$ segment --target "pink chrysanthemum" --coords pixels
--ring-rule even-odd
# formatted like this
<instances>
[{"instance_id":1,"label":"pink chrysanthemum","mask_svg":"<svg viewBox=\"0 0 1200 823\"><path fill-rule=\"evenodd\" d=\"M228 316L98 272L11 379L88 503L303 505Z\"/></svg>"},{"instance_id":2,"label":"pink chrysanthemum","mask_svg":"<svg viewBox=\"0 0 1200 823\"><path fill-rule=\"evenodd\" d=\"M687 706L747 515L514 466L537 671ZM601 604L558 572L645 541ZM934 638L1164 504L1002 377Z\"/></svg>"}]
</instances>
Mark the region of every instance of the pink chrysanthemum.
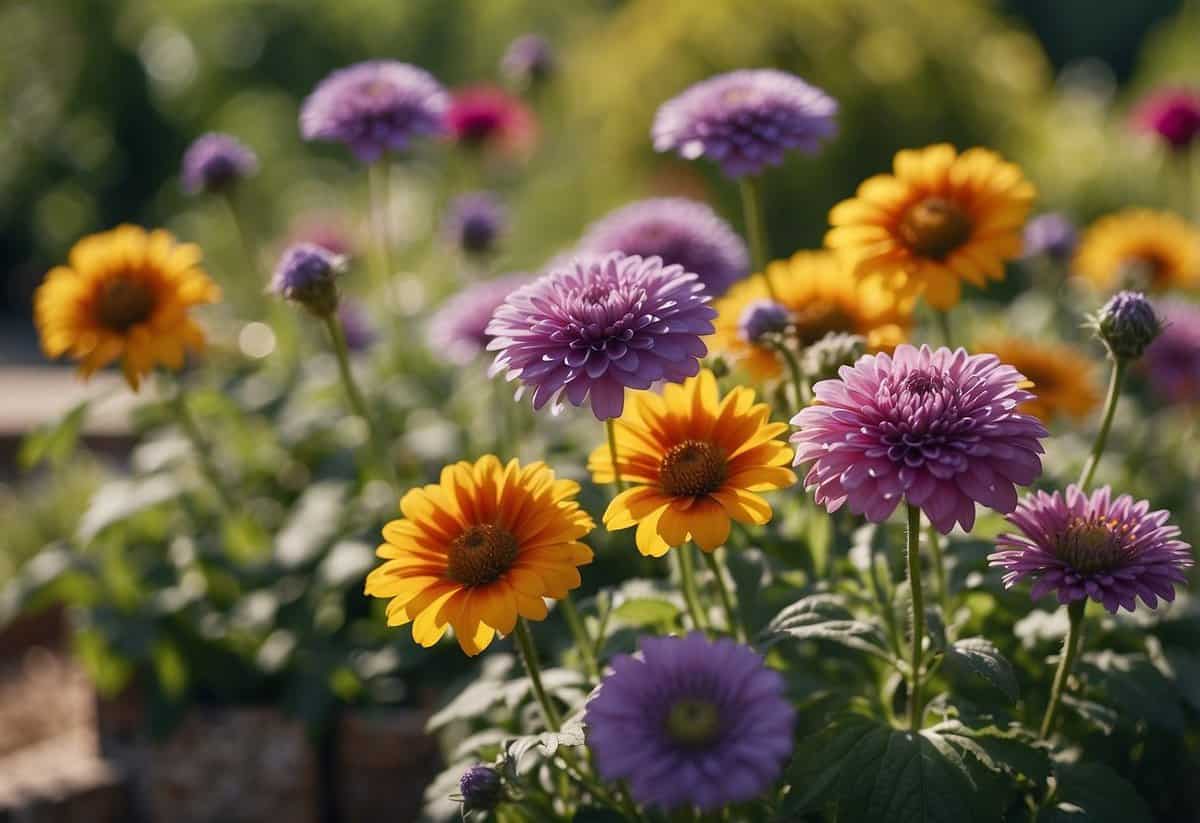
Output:
<instances>
[{"instance_id":1,"label":"pink chrysanthemum","mask_svg":"<svg viewBox=\"0 0 1200 823\"><path fill-rule=\"evenodd\" d=\"M1001 363L994 354L969 355L965 350L916 348L905 343L892 354L867 355L840 370L840 379L817 382L813 390L818 402L802 411L791 422L801 429L790 438L797 444L796 465L812 463L804 483L815 491L815 500L832 512L844 505L873 522L884 522L902 500L921 508L939 532L949 533L957 521L967 532L974 526L976 502L1006 514L1017 506L1016 485L1028 485L1042 473L1040 439L1048 434L1037 418L1017 412L1017 406L1034 396L1018 387L1026 380L1014 367Z\"/></svg>"},{"instance_id":2,"label":"pink chrysanthemum","mask_svg":"<svg viewBox=\"0 0 1200 823\"><path fill-rule=\"evenodd\" d=\"M1026 578L1034 579L1030 595L1035 600L1054 590L1060 603L1065 604L1090 597L1113 614L1121 607L1133 611L1139 596L1148 607L1155 608L1159 598L1172 602L1175 583L1187 583L1182 569L1193 566L1189 545L1177 539L1181 530L1167 522L1170 513L1164 510L1150 512L1148 501L1135 501L1127 494L1113 500L1107 485L1088 496L1072 484L1065 494L1040 492L1027 496L1007 519L1025 534L1001 534L996 544L1003 549L988 556L990 565L1005 568L1003 582L1007 589Z\"/></svg>"}]
</instances>

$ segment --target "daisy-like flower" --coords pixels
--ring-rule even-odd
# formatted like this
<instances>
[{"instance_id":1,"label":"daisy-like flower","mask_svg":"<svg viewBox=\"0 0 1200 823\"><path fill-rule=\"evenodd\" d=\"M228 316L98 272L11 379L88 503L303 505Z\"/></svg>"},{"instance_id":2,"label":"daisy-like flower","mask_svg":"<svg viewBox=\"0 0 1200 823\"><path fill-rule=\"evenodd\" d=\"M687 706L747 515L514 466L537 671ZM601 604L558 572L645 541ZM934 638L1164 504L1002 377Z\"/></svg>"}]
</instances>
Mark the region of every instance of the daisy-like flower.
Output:
<instances>
[{"instance_id":1,"label":"daisy-like flower","mask_svg":"<svg viewBox=\"0 0 1200 823\"><path fill-rule=\"evenodd\" d=\"M1016 368L1032 384L1024 386L1035 396L1018 407L1019 411L1032 415L1047 423L1059 416L1069 416L1079 420L1084 418L1096 408L1101 400L1095 386L1095 364L1085 353L1073 346L1057 343L1038 343L1014 337L986 341L973 348L977 351L994 354L1003 362Z\"/></svg>"},{"instance_id":2,"label":"daisy-like flower","mask_svg":"<svg viewBox=\"0 0 1200 823\"><path fill-rule=\"evenodd\" d=\"M879 174L861 183L855 196L833 207L825 245L843 254L859 276L884 278L895 290L923 294L932 307L945 311L959 302L962 281L983 289L989 280L1003 280L1005 262L1022 254L1022 229L1035 197L1035 190L1019 168L988 149L974 148L959 154L950 144L939 144L916 150L902 150L895 155L893 174Z\"/></svg>"},{"instance_id":3,"label":"daisy-like flower","mask_svg":"<svg viewBox=\"0 0 1200 823\"><path fill-rule=\"evenodd\" d=\"M812 154L836 134L837 102L819 89L790 73L773 69L744 69L718 75L690 87L658 108L652 127L653 146L657 152L674 151L686 159L707 158L719 164L725 176L733 178L759 174L765 167L779 165L790 150L797 150Z\"/></svg>"},{"instance_id":4,"label":"daisy-like flower","mask_svg":"<svg viewBox=\"0 0 1200 823\"><path fill-rule=\"evenodd\" d=\"M747 277L750 267L749 254L741 237L706 204L685 198L669 197L638 201L612 212L589 227L578 247L582 252L603 253L617 251L644 257L658 256L667 264L677 264L698 275L708 294L715 297L724 293L733 283Z\"/></svg>"},{"instance_id":5,"label":"daisy-like flower","mask_svg":"<svg viewBox=\"0 0 1200 823\"><path fill-rule=\"evenodd\" d=\"M1159 307L1164 321L1162 332L1143 354L1141 365L1151 389L1160 397L1171 403L1200 403L1200 307L1176 300L1163 302Z\"/></svg>"},{"instance_id":6,"label":"daisy-like flower","mask_svg":"<svg viewBox=\"0 0 1200 823\"><path fill-rule=\"evenodd\" d=\"M784 695L784 678L766 666L761 654L730 639L708 640L702 633L694 632L684 637L642 637L638 654L614 657L611 669L587 704L584 720L586 739L601 778L607 781L627 780L634 802L668 811L689 806L707 813L756 798L773 786L793 748L794 710Z\"/></svg>"},{"instance_id":7,"label":"daisy-like flower","mask_svg":"<svg viewBox=\"0 0 1200 823\"><path fill-rule=\"evenodd\" d=\"M185 152L182 162L181 178L185 191L192 194L203 192L217 192L225 190L242 179L252 175L257 171L258 161L254 152L231 135L219 133L208 133L195 140Z\"/></svg>"},{"instance_id":8,"label":"daisy-like flower","mask_svg":"<svg viewBox=\"0 0 1200 823\"><path fill-rule=\"evenodd\" d=\"M656 381L679 382L699 372L699 360L708 353L702 338L712 333L715 314L696 275L677 265L664 265L660 259L614 253L602 256L584 256L512 293L496 312L486 331L495 337L487 347L497 352L491 374L505 372L531 390L533 407L538 410L550 402L557 411L563 398L577 407L588 401L597 419L606 420L622 416L625 388L647 389Z\"/></svg>"},{"instance_id":9,"label":"daisy-like flower","mask_svg":"<svg viewBox=\"0 0 1200 823\"><path fill-rule=\"evenodd\" d=\"M1135 208L1121 211L1101 218L1089 226L1081 240L1074 259L1074 270L1102 290L1129 287L1158 291L1174 288L1192 288L1200 285L1200 234L1188 221L1171 212Z\"/></svg>"},{"instance_id":10,"label":"daisy-like flower","mask_svg":"<svg viewBox=\"0 0 1200 823\"><path fill-rule=\"evenodd\" d=\"M321 81L303 103L300 114L300 126L303 139L339 142L346 145L361 162L373 162L389 151L404 151L415 139L442 134L449 96L433 76L418 67L392 60L374 60L360 63L335 71Z\"/></svg>"},{"instance_id":11,"label":"daisy-like flower","mask_svg":"<svg viewBox=\"0 0 1200 823\"><path fill-rule=\"evenodd\" d=\"M1200 132L1200 94L1188 89L1161 89L1151 94L1136 107L1131 118L1133 127L1139 131L1153 135L1160 139L1172 150L1183 151L1189 148Z\"/></svg>"},{"instance_id":12,"label":"daisy-like flower","mask_svg":"<svg viewBox=\"0 0 1200 823\"><path fill-rule=\"evenodd\" d=\"M1180 529L1168 523L1169 511L1150 511L1148 501L1135 501L1127 494L1113 499L1107 485L1088 495L1072 484L1064 494L1039 492L1028 495L1007 519L1024 534L1001 534L996 541L1001 550L989 555L989 564L1005 569L1003 582L1007 589L1027 578L1034 580L1030 595L1035 600L1053 591L1062 605L1090 597L1114 615L1122 607L1133 612L1138 597L1150 608L1156 608L1159 598L1172 602L1175 584L1188 582L1183 569L1193 565L1189 544L1179 541Z\"/></svg>"},{"instance_id":13,"label":"daisy-like flower","mask_svg":"<svg viewBox=\"0 0 1200 823\"><path fill-rule=\"evenodd\" d=\"M465 365L475 359L494 338L487 330L495 311L513 292L530 282L531 275L519 273L473 284L446 300L430 319L428 329L428 347L432 353L454 365Z\"/></svg>"},{"instance_id":14,"label":"daisy-like flower","mask_svg":"<svg viewBox=\"0 0 1200 823\"><path fill-rule=\"evenodd\" d=\"M128 383L136 391L142 378L160 364L175 370L182 368L186 350L201 351L206 340L201 329L189 315L191 307L220 300L220 290L200 267L201 249L190 243L178 243L169 232L159 229L148 232L139 226L125 225L83 238L71 249L67 265L52 268L34 296L34 315L44 352L53 359L66 355L80 361L80 372L86 377L118 358Z\"/></svg>"},{"instance_id":15,"label":"daisy-like flower","mask_svg":"<svg viewBox=\"0 0 1200 823\"><path fill-rule=\"evenodd\" d=\"M548 613L543 597L561 599L581 582L578 566L592 562L593 552L580 541L595 525L575 499L580 487L573 481L556 478L554 472L540 462L522 466L514 459L505 466L491 454L473 463L463 461L443 468L439 483L409 490L400 501L403 518L386 524L377 554L385 561L366 578L366 595L389 599L387 615L388 626L412 624L413 640L425 647L433 646L451 626L464 653L474 656L484 650L498 632L505 636L513 631L518 617L541 621Z\"/></svg>"},{"instance_id":16,"label":"daisy-like flower","mask_svg":"<svg viewBox=\"0 0 1200 823\"><path fill-rule=\"evenodd\" d=\"M907 338L912 321L912 299L899 297L877 282L859 282L834 255L826 251L800 251L787 260L771 262L767 268L779 302L791 315L788 333L803 347L816 342L832 331L864 336L871 351L890 350ZM709 342L713 350L742 365L757 380L771 379L783 373L778 356L772 348L754 343L745 333L743 322L748 308L769 298L763 278L754 277L740 282L713 304L718 313L715 333Z\"/></svg>"},{"instance_id":17,"label":"daisy-like flower","mask_svg":"<svg viewBox=\"0 0 1200 823\"><path fill-rule=\"evenodd\" d=\"M1040 439L1049 433L1037 419L1016 409L1035 396L1020 388L1026 377L991 354L970 355L964 350L917 348L907 344L897 347L894 354L867 355L841 371L841 379L821 381L813 387L818 402L801 411L791 422L800 429L790 438L797 444L795 465L812 464L804 484L815 491L815 500L832 513L843 505L873 522L884 522L902 500L921 509L940 533L948 534L958 522L966 532L974 526L976 502L1005 514L1017 507L1016 485L1028 485L1042 473Z\"/></svg>"},{"instance_id":18,"label":"daisy-like flower","mask_svg":"<svg viewBox=\"0 0 1200 823\"><path fill-rule=\"evenodd\" d=\"M667 385L662 395L648 392L632 396L625 414L614 423L619 467L622 480L631 486L613 498L602 520L610 531L637 526L636 543L641 554L658 557L690 540L709 553L727 541L732 521L760 525L769 521L773 510L760 493L787 487L796 482L796 475L787 467L792 451L780 438L788 429L785 423L769 423L770 406L755 402L754 390L738 386L722 399L712 372L704 370L681 385ZM601 445L590 454L588 467L598 485L615 481L609 447Z\"/></svg>"},{"instance_id":19,"label":"daisy-like flower","mask_svg":"<svg viewBox=\"0 0 1200 823\"><path fill-rule=\"evenodd\" d=\"M488 86L478 86L454 91L445 115L447 131L456 142L469 148L491 150L508 156L523 156L532 149L537 137L537 123L532 111L518 98L499 88Z\"/></svg>"}]
</instances>

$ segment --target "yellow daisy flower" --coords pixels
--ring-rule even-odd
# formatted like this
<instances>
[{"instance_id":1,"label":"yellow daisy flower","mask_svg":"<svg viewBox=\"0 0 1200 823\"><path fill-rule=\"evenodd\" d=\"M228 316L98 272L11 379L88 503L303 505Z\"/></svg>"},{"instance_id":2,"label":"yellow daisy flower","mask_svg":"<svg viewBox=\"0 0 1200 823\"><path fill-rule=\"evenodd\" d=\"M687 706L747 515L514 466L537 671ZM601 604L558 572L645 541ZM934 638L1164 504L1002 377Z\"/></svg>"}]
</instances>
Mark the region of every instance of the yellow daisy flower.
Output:
<instances>
[{"instance_id":1,"label":"yellow daisy flower","mask_svg":"<svg viewBox=\"0 0 1200 823\"><path fill-rule=\"evenodd\" d=\"M412 623L413 640L425 647L433 646L452 625L462 650L473 657L487 647L497 632L505 636L513 631L519 616L532 620L544 620L548 611L542 597L563 598L582 582L577 567L592 562L593 551L579 540L593 529L595 524L575 499L580 486L572 480L556 479L554 472L540 461L523 467L514 459L504 466L491 454L472 464L464 461L443 468L439 483L408 491L399 502L404 518L387 523L377 555L386 561L367 576L365 591L367 595L390 599L386 612L389 627Z\"/></svg>"},{"instance_id":2,"label":"yellow daisy flower","mask_svg":"<svg viewBox=\"0 0 1200 823\"><path fill-rule=\"evenodd\" d=\"M834 254L828 251L799 251L789 259L768 263L768 273L777 292L777 300L790 312L794 331L801 345L813 344L830 332L844 332L864 336L871 351L889 350L905 340L912 323L912 300L892 294L878 282L857 281ZM718 314L713 335L706 341L713 353L721 354L744 366L755 379L764 380L779 376L782 368L776 353L771 348L745 340L738 329L747 307L769 298L763 278L753 277L739 282L713 304Z\"/></svg>"},{"instance_id":3,"label":"yellow daisy flower","mask_svg":"<svg viewBox=\"0 0 1200 823\"><path fill-rule=\"evenodd\" d=\"M1084 352L1073 346L1057 343L1034 343L1017 338L987 341L976 347L976 351L996 354L1002 362L1013 366L1028 380L1027 389L1037 397L1020 405L1020 411L1033 415L1047 423L1057 416L1068 416L1078 419L1084 418L1098 406L1101 398L1095 387L1095 364Z\"/></svg>"},{"instance_id":4,"label":"yellow daisy flower","mask_svg":"<svg viewBox=\"0 0 1200 823\"><path fill-rule=\"evenodd\" d=\"M201 351L205 344L204 332L187 314L191 306L218 301L221 292L200 267L201 251L195 244L180 243L166 230L147 231L139 226L123 225L111 230L82 238L70 251L68 265L52 268L34 295L34 313L44 352L52 359L67 355L80 361L80 372L86 377L119 357L129 385L136 391L142 378L160 363L172 369L182 368L185 350Z\"/></svg>"},{"instance_id":5,"label":"yellow daisy flower","mask_svg":"<svg viewBox=\"0 0 1200 823\"><path fill-rule=\"evenodd\" d=\"M1162 290L1170 288L1191 288L1200 286L1200 232L1183 218L1173 213L1146 209L1129 209L1097 219L1085 232L1078 247L1074 261L1074 270L1104 290L1125 286Z\"/></svg>"},{"instance_id":6,"label":"yellow daisy flower","mask_svg":"<svg viewBox=\"0 0 1200 823\"><path fill-rule=\"evenodd\" d=\"M959 301L962 280L982 288L988 280L1003 280L1005 261L1018 257L1022 249L1022 229L1036 193L1019 168L988 149L972 148L959 155L950 144L939 144L916 150L901 150L894 158L894 173L874 176L860 184L855 198L843 201L831 210L826 245L844 254L856 273L864 277L881 277L894 288L911 294L922 293L933 308L946 311Z\"/></svg>"},{"instance_id":7,"label":"yellow daisy flower","mask_svg":"<svg viewBox=\"0 0 1200 823\"><path fill-rule=\"evenodd\" d=\"M625 414L614 423L621 479L633 486L615 496L602 519L610 531L637 526L636 543L641 554L658 557L690 540L709 553L727 541L732 520L753 525L769 522L773 509L757 492L786 488L797 481L788 465L794 452L778 438L789 430L786 423L769 423L770 407L755 403L754 390L738 386L722 400L713 373L704 370L682 384L668 384L661 396L651 392L636 392L627 401ZM593 450L587 466L598 484L614 482L612 461L607 445Z\"/></svg>"}]
</instances>

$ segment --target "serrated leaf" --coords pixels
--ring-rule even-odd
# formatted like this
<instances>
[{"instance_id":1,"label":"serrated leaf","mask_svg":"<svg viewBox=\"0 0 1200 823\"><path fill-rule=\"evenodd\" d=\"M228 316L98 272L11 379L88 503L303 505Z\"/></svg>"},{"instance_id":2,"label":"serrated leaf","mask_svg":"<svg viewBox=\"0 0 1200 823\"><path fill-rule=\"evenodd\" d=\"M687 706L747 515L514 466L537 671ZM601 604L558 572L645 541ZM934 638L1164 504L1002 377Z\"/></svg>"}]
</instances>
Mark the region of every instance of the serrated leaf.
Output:
<instances>
[{"instance_id":1,"label":"serrated leaf","mask_svg":"<svg viewBox=\"0 0 1200 823\"><path fill-rule=\"evenodd\" d=\"M1015 702L1019 697L1019 688L1012 665L992 642L981 637L959 639L946 648L942 666L942 670L952 679L972 680L986 684L1001 692L1011 701Z\"/></svg>"},{"instance_id":2,"label":"serrated leaf","mask_svg":"<svg viewBox=\"0 0 1200 823\"><path fill-rule=\"evenodd\" d=\"M1076 823L1081 820L1090 823L1153 823L1154 817L1150 809L1132 785L1111 769L1099 763L1057 763L1054 768L1057 786L1054 796L1054 806L1040 811L1037 823Z\"/></svg>"},{"instance_id":3,"label":"serrated leaf","mask_svg":"<svg viewBox=\"0 0 1200 823\"><path fill-rule=\"evenodd\" d=\"M842 605L839 596L830 594L818 594L808 596L784 608L761 633L762 643L768 646L788 638L798 640L825 640L876 656L890 663L895 661L888 648L884 633L878 625L858 619Z\"/></svg>"},{"instance_id":4,"label":"serrated leaf","mask_svg":"<svg viewBox=\"0 0 1200 823\"><path fill-rule=\"evenodd\" d=\"M1075 670L1089 687L1103 693L1106 703L1110 703L1117 709L1118 720L1143 719L1150 724L1166 731L1181 732L1186 724L1177 692L1173 685L1144 654L1122 654L1107 650L1084 654Z\"/></svg>"},{"instance_id":5,"label":"serrated leaf","mask_svg":"<svg viewBox=\"0 0 1200 823\"><path fill-rule=\"evenodd\" d=\"M1043 786L1050 773L1050 759L1046 745L1038 741L1034 734L1017 726L1002 730L994 726L971 728L957 720L949 720L939 724L932 729L953 745L972 754L983 767L991 771L1004 773L1014 777L1023 777L1035 785Z\"/></svg>"}]
</instances>

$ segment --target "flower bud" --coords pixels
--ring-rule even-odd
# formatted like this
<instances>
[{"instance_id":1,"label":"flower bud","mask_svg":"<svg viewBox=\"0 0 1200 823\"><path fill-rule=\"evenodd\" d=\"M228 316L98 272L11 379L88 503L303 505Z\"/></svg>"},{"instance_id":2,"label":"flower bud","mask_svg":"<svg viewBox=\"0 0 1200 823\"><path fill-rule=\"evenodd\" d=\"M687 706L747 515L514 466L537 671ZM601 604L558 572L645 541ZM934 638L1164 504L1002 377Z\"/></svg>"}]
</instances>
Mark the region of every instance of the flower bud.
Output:
<instances>
[{"instance_id":1,"label":"flower bud","mask_svg":"<svg viewBox=\"0 0 1200 823\"><path fill-rule=\"evenodd\" d=\"M445 233L448 240L469 255L482 256L494 251L500 237L505 231L507 220L504 208L493 196L486 192L478 192L460 196L451 206L445 228Z\"/></svg>"},{"instance_id":2,"label":"flower bud","mask_svg":"<svg viewBox=\"0 0 1200 823\"><path fill-rule=\"evenodd\" d=\"M1149 300L1141 292L1123 291L1113 296L1090 320L1089 325L1094 328L1098 336L1105 344L1114 358L1118 360L1134 360L1140 357L1147 346L1156 339L1162 331L1162 322Z\"/></svg>"},{"instance_id":3,"label":"flower bud","mask_svg":"<svg viewBox=\"0 0 1200 823\"><path fill-rule=\"evenodd\" d=\"M317 245L309 243L298 243L286 249L276 267L270 287L271 291L286 299L299 303L317 316L327 317L337 310L339 302L339 292L336 279L344 270L346 265L345 258Z\"/></svg>"},{"instance_id":4,"label":"flower bud","mask_svg":"<svg viewBox=\"0 0 1200 823\"><path fill-rule=\"evenodd\" d=\"M774 334L780 335L786 332L792 321L790 312L782 305L771 300L763 299L752 302L747 306L739 319L738 328L739 337L750 343L759 343L765 335Z\"/></svg>"},{"instance_id":5,"label":"flower bud","mask_svg":"<svg viewBox=\"0 0 1200 823\"><path fill-rule=\"evenodd\" d=\"M477 811L488 811L495 808L504 798L504 787L499 773L488 765L476 764L465 771L460 779L459 786L462 797L464 812Z\"/></svg>"},{"instance_id":6,"label":"flower bud","mask_svg":"<svg viewBox=\"0 0 1200 823\"><path fill-rule=\"evenodd\" d=\"M208 133L195 140L184 153L181 176L184 189L190 194L225 191L242 179L257 172L258 162L254 152L232 136L219 133Z\"/></svg>"},{"instance_id":7,"label":"flower bud","mask_svg":"<svg viewBox=\"0 0 1200 823\"><path fill-rule=\"evenodd\" d=\"M852 365L865 353L866 341L864 337L847 333L829 332L821 339L806 348L802 357L801 368L807 378L813 383L823 380L836 378L841 367L845 365Z\"/></svg>"},{"instance_id":8,"label":"flower bud","mask_svg":"<svg viewBox=\"0 0 1200 823\"><path fill-rule=\"evenodd\" d=\"M510 82L521 88L531 88L541 85L553 75L557 61L552 47L546 39L536 34L526 34L517 38L510 44L501 61L501 71Z\"/></svg>"}]
</instances>

